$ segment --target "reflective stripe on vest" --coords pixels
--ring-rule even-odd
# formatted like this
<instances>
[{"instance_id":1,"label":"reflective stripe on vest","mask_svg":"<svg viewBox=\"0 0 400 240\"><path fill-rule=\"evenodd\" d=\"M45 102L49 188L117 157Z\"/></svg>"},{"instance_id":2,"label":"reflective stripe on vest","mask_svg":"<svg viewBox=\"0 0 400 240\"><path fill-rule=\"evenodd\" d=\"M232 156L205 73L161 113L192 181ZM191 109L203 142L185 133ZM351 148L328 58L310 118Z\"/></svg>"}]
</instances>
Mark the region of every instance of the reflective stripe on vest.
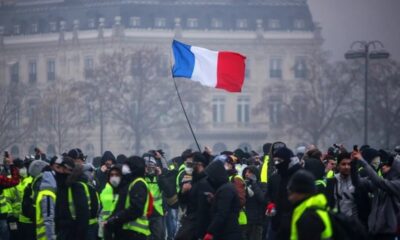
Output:
<instances>
[{"instance_id":1,"label":"reflective stripe on vest","mask_svg":"<svg viewBox=\"0 0 400 240\"><path fill-rule=\"evenodd\" d=\"M180 177L185 171L185 165L183 164L179 167L178 172L176 179L176 192L178 193L180 189L180 180L179 182Z\"/></svg>"},{"instance_id":2,"label":"reflective stripe on vest","mask_svg":"<svg viewBox=\"0 0 400 240\"><path fill-rule=\"evenodd\" d=\"M22 194L21 195L21 205L24 198L25 193L25 189L33 182L33 178L31 175L23 180L23 186L21 190ZM22 214L22 208L21 210L18 219L19 222L28 224L33 222L31 220L31 219Z\"/></svg>"},{"instance_id":3,"label":"reflective stripe on vest","mask_svg":"<svg viewBox=\"0 0 400 240\"><path fill-rule=\"evenodd\" d=\"M260 182L263 183L267 183L268 181L268 170L269 156L267 155L265 156L264 157L263 164L261 170Z\"/></svg>"},{"instance_id":4,"label":"reflective stripe on vest","mask_svg":"<svg viewBox=\"0 0 400 240\"><path fill-rule=\"evenodd\" d=\"M108 182L100 195L100 199L102 207L102 209L100 213L100 218L102 221L106 221L107 218L111 215L115 208L116 204L118 201L119 196L118 194L114 194L112 186L111 186Z\"/></svg>"},{"instance_id":5,"label":"reflective stripe on vest","mask_svg":"<svg viewBox=\"0 0 400 240\"><path fill-rule=\"evenodd\" d=\"M333 170L329 170L326 174L326 178L329 179L329 178L333 178L335 174Z\"/></svg>"},{"instance_id":6,"label":"reflective stripe on vest","mask_svg":"<svg viewBox=\"0 0 400 240\"><path fill-rule=\"evenodd\" d=\"M327 185L326 181L322 180L316 180L315 183L316 186L322 185L325 189Z\"/></svg>"},{"instance_id":7,"label":"reflective stripe on vest","mask_svg":"<svg viewBox=\"0 0 400 240\"><path fill-rule=\"evenodd\" d=\"M155 210L162 216L164 215L163 206L163 201L161 191L158 184L157 179L155 176L154 179L156 181L151 181L150 178L146 177L145 179L148 185L148 187L153 197L154 205Z\"/></svg>"},{"instance_id":8,"label":"reflective stripe on vest","mask_svg":"<svg viewBox=\"0 0 400 240\"><path fill-rule=\"evenodd\" d=\"M1 191L0 196L0 214L4 214L8 213L8 208L6 199L3 192L5 191Z\"/></svg>"},{"instance_id":9,"label":"reflective stripe on vest","mask_svg":"<svg viewBox=\"0 0 400 240\"><path fill-rule=\"evenodd\" d=\"M142 216L134 220L124 224L123 227L124 230L129 230L137 232L142 234L146 236L148 236L151 234L149 226L149 222L147 216L147 211L149 207L149 197L147 193L145 205L144 207ZM146 187L147 191L149 191L149 188L147 182L142 178L137 178L129 185L127 197L125 204L125 209L128 209L130 206L130 197L129 193L131 189L136 183L140 181L144 183Z\"/></svg>"},{"instance_id":10,"label":"reflective stripe on vest","mask_svg":"<svg viewBox=\"0 0 400 240\"><path fill-rule=\"evenodd\" d=\"M73 200L72 188L70 186L68 189L68 203L71 216L74 221L76 219L76 215L75 208ZM91 211L91 201L89 188L87 184L82 182L77 182L81 184L84 189L88 202L89 212ZM91 218L93 219L89 219L89 225L92 225L97 223L98 222L97 218Z\"/></svg>"},{"instance_id":11,"label":"reflective stripe on vest","mask_svg":"<svg viewBox=\"0 0 400 240\"><path fill-rule=\"evenodd\" d=\"M43 220L40 204L43 198L43 197L47 196L52 198L55 203L56 199L56 196L54 192L49 190L41 190L38 195L35 203L36 213L36 239L39 240L47 240L46 231L46 227L44 223L44 218Z\"/></svg>"},{"instance_id":12,"label":"reflective stripe on vest","mask_svg":"<svg viewBox=\"0 0 400 240\"><path fill-rule=\"evenodd\" d=\"M301 217L305 210L309 208L317 208L316 212L321 219L325 227L323 232L321 234L321 239L329 239L332 237L333 233L331 222L329 215L327 211L323 210L327 205L327 201L326 197L322 194L318 194L307 199L297 206L294 211L292 216L291 225L291 231L290 240L297 240L298 238L297 226L297 222Z\"/></svg>"},{"instance_id":13,"label":"reflective stripe on vest","mask_svg":"<svg viewBox=\"0 0 400 240\"><path fill-rule=\"evenodd\" d=\"M242 208L241 208L239 212L238 221L239 225L247 225L247 216L245 211L245 207L244 207ZM243 182L244 185L245 183L243 179L240 175L235 175L233 176L229 176L229 181L231 182L233 181L232 177L239 179Z\"/></svg>"}]
</instances>

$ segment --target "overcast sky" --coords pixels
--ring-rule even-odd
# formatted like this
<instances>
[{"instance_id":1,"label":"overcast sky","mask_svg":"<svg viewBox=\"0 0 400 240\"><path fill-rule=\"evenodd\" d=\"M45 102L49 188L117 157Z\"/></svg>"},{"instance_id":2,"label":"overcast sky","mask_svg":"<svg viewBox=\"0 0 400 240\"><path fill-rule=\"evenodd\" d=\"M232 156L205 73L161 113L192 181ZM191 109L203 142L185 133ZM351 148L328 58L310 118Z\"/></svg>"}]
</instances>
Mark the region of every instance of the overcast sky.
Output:
<instances>
[{"instance_id":1,"label":"overcast sky","mask_svg":"<svg viewBox=\"0 0 400 240\"><path fill-rule=\"evenodd\" d=\"M315 22L319 22L322 27L322 34L325 40L323 47L327 50L331 51L334 60L344 59L343 55L349 48L352 42L356 40L380 40L391 54L394 59L400 61L400 0L308 0L309 5Z\"/></svg>"}]
</instances>

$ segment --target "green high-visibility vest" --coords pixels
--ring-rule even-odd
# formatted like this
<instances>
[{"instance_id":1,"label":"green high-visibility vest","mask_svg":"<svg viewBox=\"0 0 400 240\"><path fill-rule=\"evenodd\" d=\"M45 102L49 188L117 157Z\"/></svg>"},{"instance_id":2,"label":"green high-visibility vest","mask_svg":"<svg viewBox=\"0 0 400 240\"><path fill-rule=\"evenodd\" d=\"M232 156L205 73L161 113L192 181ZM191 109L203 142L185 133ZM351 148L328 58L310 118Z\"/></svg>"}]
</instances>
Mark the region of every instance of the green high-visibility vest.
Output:
<instances>
[{"instance_id":1,"label":"green high-visibility vest","mask_svg":"<svg viewBox=\"0 0 400 240\"><path fill-rule=\"evenodd\" d=\"M100 213L100 218L102 221L106 221L111 215L113 211L114 211L119 198L119 196L118 194L114 194L113 188L108 182L100 195L100 199L102 207L102 209Z\"/></svg>"},{"instance_id":2,"label":"green high-visibility vest","mask_svg":"<svg viewBox=\"0 0 400 240\"><path fill-rule=\"evenodd\" d=\"M327 179L332 178L334 177L335 173L333 170L329 170L326 174L326 177Z\"/></svg>"},{"instance_id":3,"label":"green high-visibility vest","mask_svg":"<svg viewBox=\"0 0 400 240\"><path fill-rule=\"evenodd\" d=\"M179 192L180 188L180 180L179 182L180 177L185 171L185 165L183 164L179 167L178 172L176 179L176 189L177 193Z\"/></svg>"},{"instance_id":4,"label":"green high-visibility vest","mask_svg":"<svg viewBox=\"0 0 400 240\"><path fill-rule=\"evenodd\" d=\"M7 214L9 211L9 206L7 205L7 201L5 196L4 195L4 191L5 190L1 191L0 196L0 214Z\"/></svg>"},{"instance_id":5,"label":"green high-visibility vest","mask_svg":"<svg viewBox=\"0 0 400 240\"><path fill-rule=\"evenodd\" d=\"M33 182L33 178L32 176L28 176L22 181L21 186L21 205L22 203L22 202L24 198L25 189ZM22 210L20 205L19 213L18 217L18 221L22 223L32 223L31 219L30 218L23 215Z\"/></svg>"},{"instance_id":6,"label":"green high-visibility vest","mask_svg":"<svg viewBox=\"0 0 400 240\"><path fill-rule=\"evenodd\" d=\"M147 217L147 213L149 206L149 194L147 194L146 199L145 205L143 211L142 216L134 220L127 223L123 224L123 229L125 230L129 230L137 232L142 234L146 236L148 236L151 234L149 226L149 222ZM139 181L144 183L147 189L148 193L150 193L148 185L146 181L142 178L137 178L129 185L127 197L125 204L125 209L128 209L130 206L130 197L129 193L133 186Z\"/></svg>"},{"instance_id":7,"label":"green high-visibility vest","mask_svg":"<svg viewBox=\"0 0 400 240\"><path fill-rule=\"evenodd\" d=\"M301 204L296 207L293 213L291 223L291 229L290 240L298 240L297 221L299 220L306 209L311 208L316 209L316 212L321 219L325 227L324 231L321 234L321 239L328 239L332 238L333 234L332 226L330 218L328 212L325 210L327 205L327 201L326 197L322 194L318 194L311 197L302 202Z\"/></svg>"},{"instance_id":8,"label":"green high-visibility vest","mask_svg":"<svg viewBox=\"0 0 400 240\"><path fill-rule=\"evenodd\" d=\"M268 181L268 169L269 157L267 154L264 158L263 164L261 170L260 182L265 183L269 182Z\"/></svg>"},{"instance_id":9,"label":"green high-visibility vest","mask_svg":"<svg viewBox=\"0 0 400 240\"><path fill-rule=\"evenodd\" d=\"M76 213L74 204L73 199L72 189L70 186L68 189L68 203L70 212L73 220L77 219L76 218ZM89 188L87 184L83 182L79 182L77 183L81 184L84 189L85 193L86 196L88 201L89 211L91 211L91 200ZM97 224L98 222L97 218L93 218L89 219L89 225Z\"/></svg>"},{"instance_id":10,"label":"green high-visibility vest","mask_svg":"<svg viewBox=\"0 0 400 240\"><path fill-rule=\"evenodd\" d=\"M148 187L153 197L154 205L154 209L162 216L164 215L163 204L162 194L157 181L157 179L155 176L152 181L149 177L146 177L145 179L148 185Z\"/></svg>"},{"instance_id":11,"label":"green high-visibility vest","mask_svg":"<svg viewBox=\"0 0 400 240\"><path fill-rule=\"evenodd\" d=\"M40 204L43 198L47 196L51 197L55 203L56 199L56 196L54 192L50 190L46 189L47 190L40 190L38 194L35 203L36 212L35 216L36 220L36 239L39 240L48 240L46 234L46 228L42 214Z\"/></svg>"},{"instance_id":12,"label":"green high-visibility vest","mask_svg":"<svg viewBox=\"0 0 400 240\"><path fill-rule=\"evenodd\" d=\"M32 182L33 178L31 176L24 178L19 184L13 187L9 188L3 190L4 196L6 200L8 207L8 214L13 216L17 218L21 215L22 210L21 207L23 194L24 190L28 184Z\"/></svg>"},{"instance_id":13,"label":"green high-visibility vest","mask_svg":"<svg viewBox=\"0 0 400 240\"><path fill-rule=\"evenodd\" d=\"M245 207L244 207L242 208L241 208L239 212L238 221L239 225L247 225L247 216L245 211ZM240 179L243 183L244 185L245 183L242 177L238 175L235 175L234 178ZM230 182L234 181L232 180L233 176L230 176L229 179Z\"/></svg>"},{"instance_id":14,"label":"green high-visibility vest","mask_svg":"<svg viewBox=\"0 0 400 240\"><path fill-rule=\"evenodd\" d=\"M325 189L327 185L327 184L325 180L316 180L315 183L316 186L322 185Z\"/></svg>"}]
</instances>

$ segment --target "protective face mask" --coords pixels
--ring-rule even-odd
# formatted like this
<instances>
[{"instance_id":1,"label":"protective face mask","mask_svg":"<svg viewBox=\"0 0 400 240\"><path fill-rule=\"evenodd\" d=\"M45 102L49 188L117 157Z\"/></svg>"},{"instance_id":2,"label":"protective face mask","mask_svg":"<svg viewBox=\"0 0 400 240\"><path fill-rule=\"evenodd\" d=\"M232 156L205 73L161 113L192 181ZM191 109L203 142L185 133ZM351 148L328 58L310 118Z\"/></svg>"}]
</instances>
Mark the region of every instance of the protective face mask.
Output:
<instances>
[{"instance_id":1,"label":"protective face mask","mask_svg":"<svg viewBox=\"0 0 400 240\"><path fill-rule=\"evenodd\" d=\"M131 171L129 167L130 166L124 165L123 165L122 169L122 173L123 175L127 175L131 173Z\"/></svg>"},{"instance_id":2,"label":"protective face mask","mask_svg":"<svg viewBox=\"0 0 400 240\"><path fill-rule=\"evenodd\" d=\"M190 175L192 175L193 172L193 168L187 167L185 167L185 172Z\"/></svg>"},{"instance_id":3,"label":"protective face mask","mask_svg":"<svg viewBox=\"0 0 400 240\"><path fill-rule=\"evenodd\" d=\"M109 180L111 185L114 187L116 187L120 184L121 180L121 177L117 176L113 176L109 178L111 179Z\"/></svg>"},{"instance_id":4,"label":"protective face mask","mask_svg":"<svg viewBox=\"0 0 400 240\"><path fill-rule=\"evenodd\" d=\"M19 171L20 176L25 178L26 176L27 178L27 169L25 168L21 168Z\"/></svg>"},{"instance_id":5,"label":"protective face mask","mask_svg":"<svg viewBox=\"0 0 400 240\"><path fill-rule=\"evenodd\" d=\"M378 157L374 158L371 162L371 166L375 167L374 168L374 169L378 169L380 165L380 157Z\"/></svg>"}]
</instances>

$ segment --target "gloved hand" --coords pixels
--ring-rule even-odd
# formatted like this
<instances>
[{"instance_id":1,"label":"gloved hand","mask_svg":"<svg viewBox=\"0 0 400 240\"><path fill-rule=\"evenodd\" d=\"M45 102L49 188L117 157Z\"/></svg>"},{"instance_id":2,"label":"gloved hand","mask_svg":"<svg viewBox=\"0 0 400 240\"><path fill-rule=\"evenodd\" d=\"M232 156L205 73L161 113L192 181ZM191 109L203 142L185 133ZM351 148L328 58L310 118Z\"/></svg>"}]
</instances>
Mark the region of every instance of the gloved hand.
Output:
<instances>
[{"instance_id":1,"label":"gloved hand","mask_svg":"<svg viewBox=\"0 0 400 240\"><path fill-rule=\"evenodd\" d=\"M213 235L209 233L208 233L204 236L203 240L212 240L213 239Z\"/></svg>"},{"instance_id":2,"label":"gloved hand","mask_svg":"<svg viewBox=\"0 0 400 240\"><path fill-rule=\"evenodd\" d=\"M268 216L275 216L276 214L276 207L275 203L271 202L269 202L266 208L266 210L265 215Z\"/></svg>"}]
</instances>

